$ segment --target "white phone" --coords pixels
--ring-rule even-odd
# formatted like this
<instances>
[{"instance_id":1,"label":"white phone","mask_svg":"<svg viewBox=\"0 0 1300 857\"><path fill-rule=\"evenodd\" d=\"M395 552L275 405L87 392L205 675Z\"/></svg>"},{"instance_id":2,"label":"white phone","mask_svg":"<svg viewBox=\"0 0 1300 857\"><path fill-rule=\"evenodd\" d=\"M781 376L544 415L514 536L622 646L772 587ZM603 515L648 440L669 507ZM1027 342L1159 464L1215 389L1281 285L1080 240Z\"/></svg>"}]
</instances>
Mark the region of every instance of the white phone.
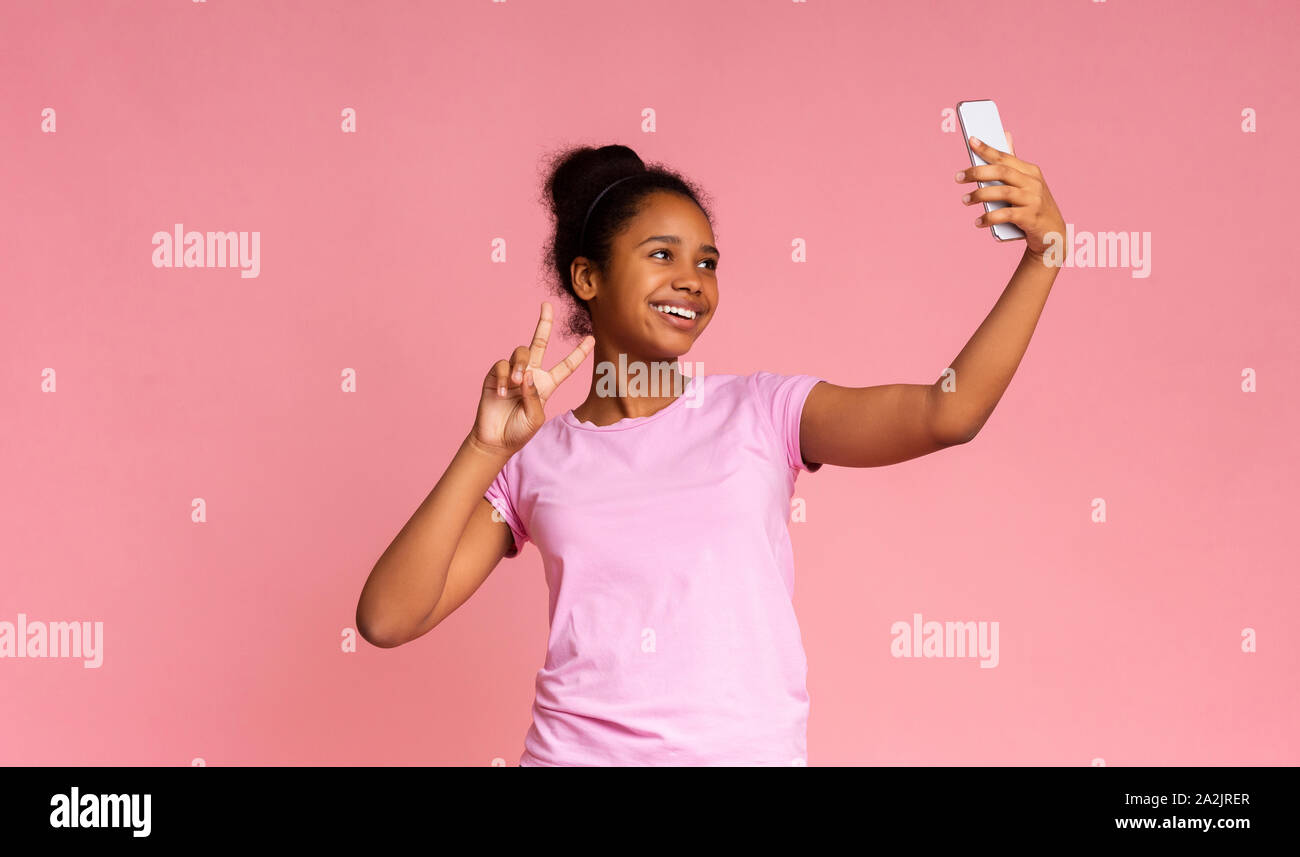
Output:
<instances>
[{"instance_id":1,"label":"white phone","mask_svg":"<svg viewBox=\"0 0 1300 857\"><path fill-rule=\"evenodd\" d=\"M973 136L1004 153L1010 152L995 101L985 99L959 102L956 107L963 132L963 140L973 167L987 164L970 146L969 138ZM996 240L1002 241L1026 238L1024 232L1013 223L997 223L992 225L991 230ZM1005 200L982 202L986 213L1010 205ZM979 187L1005 184L995 180L977 182Z\"/></svg>"}]
</instances>

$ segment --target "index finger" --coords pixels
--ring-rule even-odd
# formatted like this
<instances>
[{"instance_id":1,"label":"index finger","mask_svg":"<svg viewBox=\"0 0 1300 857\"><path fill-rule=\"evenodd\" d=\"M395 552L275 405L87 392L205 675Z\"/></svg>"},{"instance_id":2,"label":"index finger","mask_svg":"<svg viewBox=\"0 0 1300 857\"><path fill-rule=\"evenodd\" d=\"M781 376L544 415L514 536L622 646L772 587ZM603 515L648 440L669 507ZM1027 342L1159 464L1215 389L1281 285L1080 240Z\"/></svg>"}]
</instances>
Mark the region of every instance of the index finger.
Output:
<instances>
[{"instance_id":1,"label":"index finger","mask_svg":"<svg viewBox=\"0 0 1300 857\"><path fill-rule=\"evenodd\" d=\"M535 331L530 349L529 367L540 368L546 349L552 324L552 314L549 302L543 301L541 307L541 314Z\"/></svg>"},{"instance_id":2,"label":"index finger","mask_svg":"<svg viewBox=\"0 0 1300 857\"><path fill-rule=\"evenodd\" d=\"M1003 152L983 141L977 141L970 144L975 153L989 165L1001 164L1021 173L1031 174L1027 163L1016 157L1013 153ZM972 141L979 139L971 137Z\"/></svg>"},{"instance_id":3,"label":"index finger","mask_svg":"<svg viewBox=\"0 0 1300 857\"><path fill-rule=\"evenodd\" d=\"M593 336L587 335L566 358L551 369L550 374L554 383L558 385L564 380L579 366L594 347L595 340Z\"/></svg>"}]
</instances>

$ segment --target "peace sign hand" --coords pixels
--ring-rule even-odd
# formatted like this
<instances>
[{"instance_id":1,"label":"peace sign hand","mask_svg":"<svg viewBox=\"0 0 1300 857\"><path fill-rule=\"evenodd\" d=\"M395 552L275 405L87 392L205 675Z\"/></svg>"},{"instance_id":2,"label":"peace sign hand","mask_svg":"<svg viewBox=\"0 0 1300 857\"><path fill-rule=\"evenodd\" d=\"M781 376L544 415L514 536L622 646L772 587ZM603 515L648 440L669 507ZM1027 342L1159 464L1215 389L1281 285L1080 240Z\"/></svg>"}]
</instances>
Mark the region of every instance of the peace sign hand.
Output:
<instances>
[{"instance_id":1,"label":"peace sign hand","mask_svg":"<svg viewBox=\"0 0 1300 857\"><path fill-rule=\"evenodd\" d=\"M486 375L475 424L471 436L474 443L489 451L509 456L524 446L546 421L544 406L559 384L568 378L594 348L594 337L586 336L567 357L547 371L541 368L552 326L552 311L550 302L541 303L541 313L530 347L518 345L509 361L503 359L496 362Z\"/></svg>"},{"instance_id":2,"label":"peace sign hand","mask_svg":"<svg viewBox=\"0 0 1300 857\"><path fill-rule=\"evenodd\" d=\"M1005 153L971 137L971 147L986 164L967 168L956 174L957 181L964 182L997 180L1004 183L976 189L963 196L962 202L967 206L995 200L1006 201L1008 205L986 213L976 220L975 225L981 229L1002 222L1015 223L1026 235L1026 252L1042 258L1052 240L1064 243L1066 231L1064 220L1039 167L1015 156L1011 135L1008 130L1005 134L1010 153Z\"/></svg>"}]
</instances>

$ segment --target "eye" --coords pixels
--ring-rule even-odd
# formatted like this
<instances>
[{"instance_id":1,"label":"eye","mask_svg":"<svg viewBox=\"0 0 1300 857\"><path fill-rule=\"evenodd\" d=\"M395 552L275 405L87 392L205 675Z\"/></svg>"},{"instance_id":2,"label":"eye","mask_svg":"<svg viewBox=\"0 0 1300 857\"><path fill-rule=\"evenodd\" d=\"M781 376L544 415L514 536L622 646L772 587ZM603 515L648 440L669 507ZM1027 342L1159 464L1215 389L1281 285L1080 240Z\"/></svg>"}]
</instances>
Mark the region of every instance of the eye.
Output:
<instances>
[{"instance_id":1,"label":"eye","mask_svg":"<svg viewBox=\"0 0 1300 857\"><path fill-rule=\"evenodd\" d=\"M709 262L710 270L716 270L718 261L712 258L708 258L701 261ZM671 251L666 248L661 248L651 253L652 257L659 253L667 253L671 257Z\"/></svg>"}]
</instances>

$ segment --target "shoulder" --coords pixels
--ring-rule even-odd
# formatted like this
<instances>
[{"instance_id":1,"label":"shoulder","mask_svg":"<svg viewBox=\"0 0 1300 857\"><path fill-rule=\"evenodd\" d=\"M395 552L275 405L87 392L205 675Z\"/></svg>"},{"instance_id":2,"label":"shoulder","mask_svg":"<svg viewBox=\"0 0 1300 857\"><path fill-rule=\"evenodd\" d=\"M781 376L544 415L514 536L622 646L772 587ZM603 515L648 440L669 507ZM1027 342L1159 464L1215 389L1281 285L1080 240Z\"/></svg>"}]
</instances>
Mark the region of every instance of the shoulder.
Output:
<instances>
[{"instance_id":1,"label":"shoulder","mask_svg":"<svg viewBox=\"0 0 1300 857\"><path fill-rule=\"evenodd\" d=\"M801 403L813 387L824 380L818 376L807 374L787 374L760 370L745 376L750 394L771 405L784 406L794 403Z\"/></svg>"},{"instance_id":2,"label":"shoulder","mask_svg":"<svg viewBox=\"0 0 1300 857\"><path fill-rule=\"evenodd\" d=\"M718 374L701 376L703 381L694 392L696 397L718 397L757 406L760 411L767 413L784 410L794 405L801 405L811 389L823 380L818 376L803 374L787 374L765 370L757 370L746 374Z\"/></svg>"}]
</instances>

